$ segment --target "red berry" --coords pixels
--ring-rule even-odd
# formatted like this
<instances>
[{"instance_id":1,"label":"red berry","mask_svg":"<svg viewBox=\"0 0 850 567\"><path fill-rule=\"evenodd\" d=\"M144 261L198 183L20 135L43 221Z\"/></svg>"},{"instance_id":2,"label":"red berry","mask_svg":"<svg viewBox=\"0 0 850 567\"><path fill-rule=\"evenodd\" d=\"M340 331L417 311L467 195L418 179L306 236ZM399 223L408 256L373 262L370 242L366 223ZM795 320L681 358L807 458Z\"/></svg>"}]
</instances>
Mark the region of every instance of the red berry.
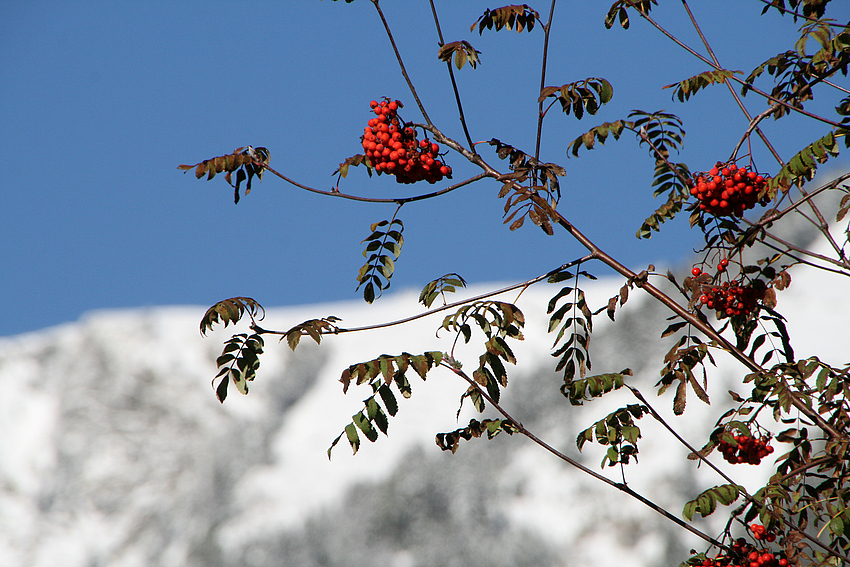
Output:
<instances>
[{"instance_id":1,"label":"red berry","mask_svg":"<svg viewBox=\"0 0 850 567\"><path fill-rule=\"evenodd\" d=\"M702 273L700 268L698 267L694 267L692 270L692 275L696 277L697 276L698 276Z\"/></svg>"}]
</instances>

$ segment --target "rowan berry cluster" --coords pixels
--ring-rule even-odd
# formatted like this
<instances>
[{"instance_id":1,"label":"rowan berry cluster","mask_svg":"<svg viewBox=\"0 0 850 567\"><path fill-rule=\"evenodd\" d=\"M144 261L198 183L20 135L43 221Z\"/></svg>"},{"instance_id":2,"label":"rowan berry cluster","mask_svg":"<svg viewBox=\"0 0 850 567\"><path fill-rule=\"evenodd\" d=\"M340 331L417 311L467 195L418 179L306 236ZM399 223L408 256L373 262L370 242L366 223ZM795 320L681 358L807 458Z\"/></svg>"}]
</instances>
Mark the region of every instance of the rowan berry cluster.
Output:
<instances>
[{"instance_id":1,"label":"rowan berry cluster","mask_svg":"<svg viewBox=\"0 0 850 567\"><path fill-rule=\"evenodd\" d=\"M398 108L403 107L400 101L385 100L381 102L371 101L370 105L376 116L369 120L362 139L362 145L370 163L379 174L384 173L394 175L399 183L413 183L423 180L433 184L445 178L451 178L451 168L439 160L439 146L426 139L419 141L413 128L405 126L398 116Z\"/></svg>"},{"instance_id":2,"label":"rowan berry cluster","mask_svg":"<svg viewBox=\"0 0 850 567\"><path fill-rule=\"evenodd\" d=\"M712 558L701 559L695 558L688 562L692 565L700 565L704 567L786 567L789 563L782 552L776 554L767 549L758 549L743 538L739 538L731 544L731 553L727 555L721 553ZM756 539L765 539L773 542L776 537L771 534L766 534L763 526L754 525L752 527ZM763 537L759 537L756 528L761 528Z\"/></svg>"},{"instance_id":3,"label":"rowan berry cluster","mask_svg":"<svg viewBox=\"0 0 850 567\"><path fill-rule=\"evenodd\" d=\"M768 181L762 176L753 171L749 171L744 167L739 168L734 163L726 164L718 162L714 168L707 172L697 174L694 179L689 182L690 193L698 199L700 209L715 216L742 216L744 211L754 207L756 203L766 204L769 200L766 195L759 196L764 190Z\"/></svg>"},{"instance_id":4,"label":"rowan berry cluster","mask_svg":"<svg viewBox=\"0 0 850 567\"><path fill-rule=\"evenodd\" d=\"M775 534L768 532L766 528L762 525L756 524L751 524L750 528L753 534L753 537L757 540L764 540L769 542L773 542L776 538Z\"/></svg>"},{"instance_id":5,"label":"rowan berry cluster","mask_svg":"<svg viewBox=\"0 0 850 567\"><path fill-rule=\"evenodd\" d=\"M764 284L759 279L749 283L744 283L740 281L733 281L702 288L704 289L699 301L710 309L714 309L720 318L727 316L748 315L754 312L759 301L764 299L766 290Z\"/></svg>"},{"instance_id":6,"label":"rowan berry cluster","mask_svg":"<svg viewBox=\"0 0 850 567\"><path fill-rule=\"evenodd\" d=\"M734 438L738 445L732 444L722 440L718 445L718 450L722 453L725 460L732 464L739 464L743 463L755 465L760 464L761 459L770 454L774 451L773 447L769 445L769 438L762 437L756 438L745 435L736 435Z\"/></svg>"}]
</instances>

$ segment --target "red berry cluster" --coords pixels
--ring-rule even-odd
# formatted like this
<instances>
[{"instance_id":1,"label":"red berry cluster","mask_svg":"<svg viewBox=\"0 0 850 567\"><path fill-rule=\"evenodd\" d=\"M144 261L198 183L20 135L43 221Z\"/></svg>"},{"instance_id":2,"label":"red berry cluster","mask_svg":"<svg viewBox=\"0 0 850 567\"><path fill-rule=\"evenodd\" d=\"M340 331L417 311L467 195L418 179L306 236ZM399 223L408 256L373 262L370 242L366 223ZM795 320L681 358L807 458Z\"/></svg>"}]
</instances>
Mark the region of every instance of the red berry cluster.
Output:
<instances>
[{"instance_id":1,"label":"red berry cluster","mask_svg":"<svg viewBox=\"0 0 850 567\"><path fill-rule=\"evenodd\" d=\"M371 101L370 105L376 116L369 121L362 138L362 145L371 164L379 174L384 173L395 175L398 183L414 183L423 179L433 184L446 177L451 179L451 168L439 160L439 146L426 139L418 142L414 128L403 126L397 114L398 108L402 107L402 102L385 100L381 102Z\"/></svg>"},{"instance_id":2,"label":"red berry cluster","mask_svg":"<svg viewBox=\"0 0 850 567\"><path fill-rule=\"evenodd\" d=\"M720 318L727 316L746 315L753 313L757 306L758 301L764 299L766 291L762 282L757 281L745 284L739 281L735 281L704 287L699 301L709 308L715 310Z\"/></svg>"},{"instance_id":3,"label":"red berry cluster","mask_svg":"<svg viewBox=\"0 0 850 567\"><path fill-rule=\"evenodd\" d=\"M767 532L766 528L762 525L757 524L753 524L749 526L753 533L753 537L757 540L764 540L768 542L773 542L776 538L775 534Z\"/></svg>"},{"instance_id":4,"label":"red berry cluster","mask_svg":"<svg viewBox=\"0 0 850 567\"><path fill-rule=\"evenodd\" d=\"M718 448L726 461L732 464L738 464L743 463L755 465L760 464L761 459L774 451L773 447L769 445L769 438L762 437L756 438L745 435L735 435L736 446L725 441L720 441Z\"/></svg>"},{"instance_id":5,"label":"red berry cluster","mask_svg":"<svg viewBox=\"0 0 850 567\"><path fill-rule=\"evenodd\" d=\"M729 555L719 554L712 559L708 558L695 562L691 560L690 564L695 565L701 565L704 567L786 567L788 564L788 560L780 555L784 553L774 554L768 549L759 549L749 543L743 538L739 538L733 542L731 546L733 552Z\"/></svg>"},{"instance_id":6,"label":"red berry cluster","mask_svg":"<svg viewBox=\"0 0 850 567\"><path fill-rule=\"evenodd\" d=\"M719 162L710 171L698 174L689 184L691 194L698 199L700 209L715 216L728 216L733 215L742 216L744 211L754 207L756 203L766 204L768 199L765 195L760 201L759 196L766 186L767 181L764 177L743 167L739 168L734 163L728 164Z\"/></svg>"}]
</instances>

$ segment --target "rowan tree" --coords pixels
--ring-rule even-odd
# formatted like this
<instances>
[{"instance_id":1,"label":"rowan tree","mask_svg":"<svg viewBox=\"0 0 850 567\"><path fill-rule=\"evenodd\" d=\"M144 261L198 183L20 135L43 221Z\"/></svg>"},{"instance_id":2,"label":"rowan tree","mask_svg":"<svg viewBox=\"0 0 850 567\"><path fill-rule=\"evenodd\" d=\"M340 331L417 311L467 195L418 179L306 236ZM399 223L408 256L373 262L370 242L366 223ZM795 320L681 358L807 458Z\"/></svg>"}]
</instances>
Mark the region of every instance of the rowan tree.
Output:
<instances>
[{"instance_id":1,"label":"rowan tree","mask_svg":"<svg viewBox=\"0 0 850 567\"><path fill-rule=\"evenodd\" d=\"M598 15L605 28L628 27L638 17L657 29L659 42L672 42L702 63L704 72L659 87L660 97L692 104L706 88L728 92L744 116L734 144L717 143L699 164L677 162L685 134L684 121L670 111L640 110L596 124L565 145L567 156L578 157L612 143L634 143L645 151L655 173L641 180L622 170L610 178L629 179L629 188L650 191L662 202L637 229L637 238L646 239L676 217L703 236L696 263L685 274L659 273L651 266L637 273L588 238L563 204L561 183L581 161L554 163L541 160L542 128L560 111L569 119L591 121L615 95L615 84L595 75L557 85L547 74L549 40L553 33L569 33L569 22L560 22L554 0L541 12L526 4L488 9L473 23L467 38L443 38L435 2L429 4L439 46L432 55L445 63L457 107L461 137L453 138L428 117L428 101L420 99L378 0L370 0L386 32L385 43L410 90L364 101L364 130L349 133L361 151L340 161L334 187L326 190L292 180L272 165L272 150L250 146L182 168L211 179L222 172L238 202L264 174L329 198L396 205L393 215L370 225L363 242L366 261L356 277L365 302L376 302L389 287L404 243L402 217L419 202L484 184L504 202L504 222L510 230L542 230L552 238L578 241L586 252L514 285L453 302L450 295L467 284L461 275L451 272L426 283L420 295L421 313L411 318L348 329L334 315L308 320L283 331L260 326L265 311L254 298L234 297L216 303L202 317L200 332L248 318L251 332L233 334L218 357L215 395L224 403L231 382L244 395L257 375L266 337L282 338L293 351L305 335L320 344L324 336L368 331L442 312L440 328L448 337L448 350L389 354L341 368L342 390L367 394L363 407L330 445L328 455L343 440L356 453L364 437L374 443L400 409L399 399L412 396L412 381L438 371L453 373L469 387L462 399L483 416L454 431L436 433L437 446L454 454L466 440L505 434L525 436L567 463L646 505L707 543L682 564L714 566L835 565L850 562L848 456L850 440L850 369L815 357L797 359L781 308L781 292L792 284L793 267L803 265L825 270L841 285L850 274L847 231L841 228L850 205L849 173L824 184L812 183L818 167L850 145L850 91L838 83L847 73L850 56L850 25L832 20L830 0L761 0L763 17L781 18L799 29L799 38L748 72L737 71L733 61L720 63L686 0L657 8L656 0L618 0ZM526 318L519 305L496 297L508 290L520 290L541 282L560 285L547 307L554 370L562 376L561 393L573 406L589 403L619 389L631 392L635 400L576 432L578 449L595 442L606 449L602 466L626 469L639 455L640 419L659 419L677 442L687 445L693 463L715 470L719 483L694 495L681 512L664 510L630 488L587 467L547 444L499 404L515 359L512 345L521 339ZM492 137L475 143L464 115L465 94L457 86L455 73L474 73L483 59L474 46L475 36L511 30L543 45L536 136L532 148ZM636 290L649 295L669 309L669 324L659 338L669 347L655 384L638 384L631 370L591 374L593 320L614 316ZM649 404L642 390L671 391L674 415L684 415L689 394L708 404L707 389L717 357L732 357L740 366L740 385L731 395L735 408L717 415L714 430L699 446L692 446ZM784 156L761 129L768 120L782 126L792 116L820 123L823 136L800 141L795 152ZM387 199L347 192L346 179L356 171L360 175L393 177L400 184L418 188ZM793 215L812 224L831 248L825 255L787 241L776 230ZM605 304L590 306L581 287L595 269L610 270L623 279L621 290ZM772 467L768 483L752 493L715 465L719 458L736 465ZM660 10L684 10L703 44L691 47L653 18ZM729 515L723 532L709 535L692 526L692 518L721 512ZM834 112L817 114L807 109L812 98L838 97ZM452 165L466 160L479 171L467 179L454 179ZM455 347L466 342L479 346L479 357L461 360ZM688 129L717 128L718 124L688 124ZM794 137L792 124L781 135ZM838 211L823 204L838 201Z\"/></svg>"}]
</instances>

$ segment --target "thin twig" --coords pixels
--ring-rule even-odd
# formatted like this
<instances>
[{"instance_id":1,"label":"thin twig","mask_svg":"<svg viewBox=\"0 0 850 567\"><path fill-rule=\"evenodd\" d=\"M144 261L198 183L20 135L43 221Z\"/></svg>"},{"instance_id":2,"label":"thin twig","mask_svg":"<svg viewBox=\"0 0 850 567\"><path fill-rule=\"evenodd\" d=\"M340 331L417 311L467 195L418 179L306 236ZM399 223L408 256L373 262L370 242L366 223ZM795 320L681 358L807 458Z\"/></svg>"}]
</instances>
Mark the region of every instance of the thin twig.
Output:
<instances>
[{"instance_id":1,"label":"thin twig","mask_svg":"<svg viewBox=\"0 0 850 567\"><path fill-rule=\"evenodd\" d=\"M772 104L765 111L753 118L751 118L747 129L740 139L738 143L735 147L731 155L730 159L734 161L740 148L745 141L749 141L750 135L754 129L757 129L759 123L772 114L778 106L777 104ZM752 151L750 150L750 154L752 157Z\"/></svg>"},{"instance_id":2,"label":"thin twig","mask_svg":"<svg viewBox=\"0 0 850 567\"><path fill-rule=\"evenodd\" d=\"M345 194L338 191L327 191L318 189L296 182L265 164L256 163L254 164L265 169L287 182L297 187L310 192L327 196L341 198L355 201L373 203L387 203L402 204L437 197L450 192L484 178L489 177L486 173L482 173L440 190L433 192L409 197L387 198L374 198Z\"/></svg>"},{"instance_id":3,"label":"thin twig","mask_svg":"<svg viewBox=\"0 0 850 567\"><path fill-rule=\"evenodd\" d=\"M821 82L847 94L850 94L850 90L847 89L833 83L824 79L823 78Z\"/></svg>"},{"instance_id":4,"label":"thin twig","mask_svg":"<svg viewBox=\"0 0 850 567\"><path fill-rule=\"evenodd\" d=\"M395 42L390 28L381 8L378 0L372 0L372 2L378 12L397 59L401 72L406 81L411 92L424 118L430 126L432 123L420 99L417 94L414 86L405 68L402 58Z\"/></svg>"},{"instance_id":5,"label":"thin twig","mask_svg":"<svg viewBox=\"0 0 850 567\"><path fill-rule=\"evenodd\" d=\"M460 300L404 318L388 322L352 328L336 328L332 330L320 330L320 334L338 334L359 332L386 328L407 323L447 310L521 288L525 288L550 277L573 266L592 259L591 254L567 263L546 273L526 281L510 285L500 289L484 293L473 297ZM277 331L264 329L255 325L254 330L260 334L285 335L288 331Z\"/></svg>"},{"instance_id":6,"label":"thin twig","mask_svg":"<svg viewBox=\"0 0 850 567\"><path fill-rule=\"evenodd\" d=\"M686 0L681 0L692 24L699 36L710 56L716 68L721 68L718 60L694 17ZM754 122L752 117L735 91L728 79L724 79L724 83L727 87L739 107L752 126ZM779 155L764 133L756 126L755 130L765 145L780 165L783 166L784 162Z\"/></svg>"},{"instance_id":7,"label":"thin twig","mask_svg":"<svg viewBox=\"0 0 850 567\"><path fill-rule=\"evenodd\" d=\"M459 119L470 148L472 152L476 151L470 135L467 126L462 105L450 58L446 63L451 81L454 94L459 113ZM435 6L433 0L429 0L439 39L439 46L441 47L445 44Z\"/></svg>"},{"instance_id":8,"label":"thin twig","mask_svg":"<svg viewBox=\"0 0 850 567\"><path fill-rule=\"evenodd\" d=\"M785 12L797 17L813 22L821 21L816 18L806 16L795 11L782 7L776 6L769 0L759 0L770 7L776 7L784 17ZM830 22L823 22L828 25L834 27L850 28L850 25L839 24Z\"/></svg>"},{"instance_id":9,"label":"thin twig","mask_svg":"<svg viewBox=\"0 0 850 567\"><path fill-rule=\"evenodd\" d=\"M544 37L544 45L541 70L540 91L541 93L545 87L546 74L548 59L548 49L551 26L553 22L553 17L556 0L552 0L550 7L549 17L547 23L543 25ZM536 141L535 152L534 156L535 160L539 162L541 142L543 121L545 114L543 110L543 100L538 101L538 119Z\"/></svg>"},{"instance_id":10,"label":"thin twig","mask_svg":"<svg viewBox=\"0 0 850 567\"><path fill-rule=\"evenodd\" d=\"M797 256L791 253L792 250L802 255L816 258L845 268L845 264L836 261L832 259L798 247L787 242L767 231L764 231L766 236L782 245L784 249L765 240L761 241L763 245L789 258L798 264L806 265L826 272L834 273L840 275L850 277L850 273L824 265L820 265Z\"/></svg>"}]
</instances>

